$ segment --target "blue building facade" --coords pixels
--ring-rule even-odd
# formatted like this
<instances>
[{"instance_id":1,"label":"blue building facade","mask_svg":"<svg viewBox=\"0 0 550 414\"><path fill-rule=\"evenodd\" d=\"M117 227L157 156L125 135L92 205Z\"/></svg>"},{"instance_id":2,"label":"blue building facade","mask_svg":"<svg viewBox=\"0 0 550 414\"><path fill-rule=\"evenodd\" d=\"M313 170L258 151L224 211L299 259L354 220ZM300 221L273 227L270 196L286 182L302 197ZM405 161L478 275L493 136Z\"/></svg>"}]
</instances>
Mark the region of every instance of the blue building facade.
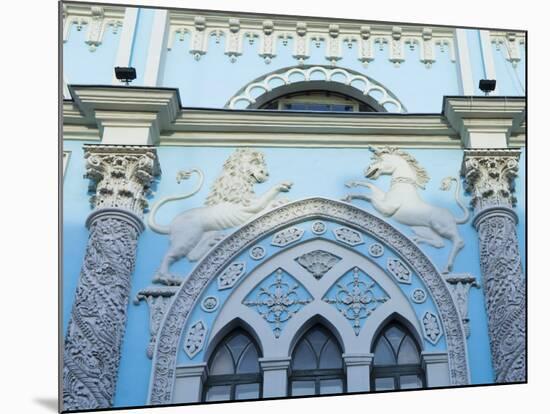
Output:
<instances>
[{"instance_id":1,"label":"blue building facade","mask_svg":"<svg viewBox=\"0 0 550 414\"><path fill-rule=\"evenodd\" d=\"M63 2L63 232L62 313L64 341L63 399L66 410L379 391L525 381L525 51L526 33L287 16L177 9L172 10ZM115 77L113 67L135 67L138 76L128 87ZM485 93L477 87L480 79L496 79L496 90Z\"/></svg>"}]
</instances>

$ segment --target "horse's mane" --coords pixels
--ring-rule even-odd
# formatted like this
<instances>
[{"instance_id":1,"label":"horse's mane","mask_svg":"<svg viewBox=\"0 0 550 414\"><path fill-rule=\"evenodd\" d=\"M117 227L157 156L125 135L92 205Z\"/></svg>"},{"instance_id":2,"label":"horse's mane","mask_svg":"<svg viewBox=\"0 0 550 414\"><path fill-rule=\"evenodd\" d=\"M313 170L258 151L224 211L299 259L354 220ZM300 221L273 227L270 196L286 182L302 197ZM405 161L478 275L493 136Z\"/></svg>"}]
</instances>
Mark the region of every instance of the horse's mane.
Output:
<instances>
[{"instance_id":1,"label":"horse's mane","mask_svg":"<svg viewBox=\"0 0 550 414\"><path fill-rule=\"evenodd\" d=\"M382 155L386 154L390 155L396 155L402 158L412 167L415 172L416 176L416 183L418 187L424 189L430 178L427 172L424 168L420 166L418 162L411 154L396 147L390 147L386 146L381 148L369 147L369 148L374 154L375 160L380 159Z\"/></svg>"}]
</instances>

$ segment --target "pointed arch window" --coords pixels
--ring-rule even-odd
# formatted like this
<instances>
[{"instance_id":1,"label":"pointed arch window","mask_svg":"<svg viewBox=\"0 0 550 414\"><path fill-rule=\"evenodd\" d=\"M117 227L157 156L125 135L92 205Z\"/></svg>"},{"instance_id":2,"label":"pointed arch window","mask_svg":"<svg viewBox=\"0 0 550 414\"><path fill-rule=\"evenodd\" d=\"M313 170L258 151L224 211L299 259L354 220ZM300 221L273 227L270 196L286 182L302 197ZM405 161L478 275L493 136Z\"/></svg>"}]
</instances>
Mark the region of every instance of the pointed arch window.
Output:
<instances>
[{"instance_id":1,"label":"pointed arch window","mask_svg":"<svg viewBox=\"0 0 550 414\"><path fill-rule=\"evenodd\" d=\"M421 366L420 349L410 332L401 324L397 322L392 322L381 332L375 342L373 367L371 377L372 384L371 389L378 391L386 390L413 389L421 388L425 387L425 374Z\"/></svg>"},{"instance_id":2,"label":"pointed arch window","mask_svg":"<svg viewBox=\"0 0 550 414\"><path fill-rule=\"evenodd\" d=\"M342 350L335 337L327 329L320 325L316 325L304 334L294 348L291 365L292 369L289 384L289 392L291 396L333 394L345 392L345 380L342 357Z\"/></svg>"},{"instance_id":3,"label":"pointed arch window","mask_svg":"<svg viewBox=\"0 0 550 414\"><path fill-rule=\"evenodd\" d=\"M262 378L258 360L260 353L254 340L243 329L236 329L224 338L216 348L210 359L208 366L209 375L204 385L204 401L240 400L249 399L257 399L261 397L262 385Z\"/></svg>"}]
</instances>

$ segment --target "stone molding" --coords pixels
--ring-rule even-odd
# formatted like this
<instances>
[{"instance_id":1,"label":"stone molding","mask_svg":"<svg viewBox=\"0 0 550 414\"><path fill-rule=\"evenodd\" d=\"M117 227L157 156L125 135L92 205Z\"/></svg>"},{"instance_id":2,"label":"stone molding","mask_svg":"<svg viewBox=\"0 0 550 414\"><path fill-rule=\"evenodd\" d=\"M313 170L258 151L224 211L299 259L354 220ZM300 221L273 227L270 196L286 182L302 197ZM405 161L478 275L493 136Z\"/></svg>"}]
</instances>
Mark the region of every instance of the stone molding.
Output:
<instances>
[{"instance_id":1,"label":"stone molding","mask_svg":"<svg viewBox=\"0 0 550 414\"><path fill-rule=\"evenodd\" d=\"M176 367L176 378L196 377L200 377L202 382L204 382L208 375L208 367L207 363L199 363L194 365L180 366Z\"/></svg>"},{"instance_id":2,"label":"stone molding","mask_svg":"<svg viewBox=\"0 0 550 414\"><path fill-rule=\"evenodd\" d=\"M360 94L362 100L368 97L378 104L383 111L386 104L390 104L394 106L393 110L388 111L398 113L407 112L403 105L394 94L389 91L382 85L358 72L339 67L313 66L307 66L302 67L292 67L283 69L270 73L258 78L241 89L236 95L231 98L226 106L230 109L235 109L238 102L243 101L251 105L255 104L259 97L253 97L252 91L256 89L262 89L266 95L279 87L296 83L311 82L317 82L320 80L314 76L320 74L324 77L321 81L341 83L357 90ZM377 92L382 95L377 98L369 95L372 92ZM282 85L271 84L272 81L276 81L283 82ZM342 82L338 77L343 76L345 80ZM360 82L361 86L357 86Z\"/></svg>"},{"instance_id":3,"label":"stone molding","mask_svg":"<svg viewBox=\"0 0 550 414\"><path fill-rule=\"evenodd\" d=\"M180 100L177 89L118 86L70 85L69 90L75 106L82 115L80 122L98 129L103 144L144 145L158 144L160 132L167 129L180 113ZM133 130L133 134L140 138L129 138L123 141L119 136L120 131L126 131L129 129Z\"/></svg>"},{"instance_id":4,"label":"stone molding","mask_svg":"<svg viewBox=\"0 0 550 414\"><path fill-rule=\"evenodd\" d=\"M177 90L152 88L81 86L72 86L73 101L64 100L63 105L63 139L100 140L104 132L95 116L94 108L101 106L102 113L119 112L130 119L125 124L122 119L119 124L149 130L138 117L129 117L133 113L166 113L165 121L158 123L160 135L151 137L161 145L188 146L256 146L345 147L359 147L364 148L374 145L393 145L410 148L460 148L464 145L460 138L460 123L451 126L447 118L448 114L406 114L374 113L360 114L292 113L276 111L232 110L185 108L180 110L176 103L180 98ZM466 109L473 108L472 112L482 117L484 113L490 112L498 98L476 97L446 97L444 103L451 99L460 103ZM515 147L525 146L526 121L521 118L512 126L508 145ZM507 106L520 111L517 107L525 108L525 100L521 98L506 98ZM166 97L173 93L173 101ZM162 112L163 105L167 105L166 112ZM81 92L84 99L77 98Z\"/></svg>"},{"instance_id":5,"label":"stone molding","mask_svg":"<svg viewBox=\"0 0 550 414\"><path fill-rule=\"evenodd\" d=\"M451 28L396 25L339 19L265 15L242 13L220 12L201 10L199 15L183 10L171 10L168 49L172 49L176 40L190 43L189 51L197 61L208 52L209 38L215 38L216 43L220 43L221 39L225 39L225 54L232 64L243 54L243 46L245 42L257 46L257 53L268 65L277 56L279 48L292 45L292 55L298 65L303 65L310 58L312 49L323 47L327 64L335 65L343 56L343 49L356 47L357 58L365 67L375 59L375 49L386 51L388 60L398 67L406 60L405 48L412 50L419 49L419 60L428 70L436 60L436 47L447 53L450 61L455 62L454 32Z\"/></svg>"},{"instance_id":6,"label":"stone molding","mask_svg":"<svg viewBox=\"0 0 550 414\"><path fill-rule=\"evenodd\" d=\"M441 317L441 322L450 356L449 363L452 385L469 384L466 342L459 312L444 280L435 267L415 243L402 234L389 224L365 211L345 203L321 198L312 198L290 203L275 209L249 222L238 230L224 239L198 263L194 270L180 287L160 326L152 367L148 404L166 404L171 402L172 398L176 359L181 337L187 318L204 289L229 264L236 253L246 249L264 237L305 219L324 219L331 220L362 231L378 239L396 251L418 275L423 282L430 287L435 304Z\"/></svg>"},{"instance_id":7,"label":"stone molding","mask_svg":"<svg viewBox=\"0 0 550 414\"><path fill-rule=\"evenodd\" d=\"M76 24L76 29L80 31L87 27L85 43L88 45L90 52L94 52L102 43L105 32L109 29L116 35L123 25L125 9L124 7L118 7L114 5L95 5L83 3L62 3L62 10L63 38L64 43L68 41L72 26Z\"/></svg>"},{"instance_id":8,"label":"stone molding","mask_svg":"<svg viewBox=\"0 0 550 414\"><path fill-rule=\"evenodd\" d=\"M496 51L502 53L507 61L511 63L514 69L522 59L520 47L525 47L526 41L526 32L513 32L493 31L489 31L490 42L495 45Z\"/></svg>"},{"instance_id":9,"label":"stone molding","mask_svg":"<svg viewBox=\"0 0 550 414\"><path fill-rule=\"evenodd\" d=\"M449 361L449 357L447 352L422 352L421 355L421 359L424 370L428 364L442 363L446 363Z\"/></svg>"},{"instance_id":10,"label":"stone molding","mask_svg":"<svg viewBox=\"0 0 550 414\"><path fill-rule=\"evenodd\" d=\"M374 358L374 354L368 353L365 354L344 354L342 355L344 362L345 368L356 366L371 366Z\"/></svg>"},{"instance_id":11,"label":"stone molding","mask_svg":"<svg viewBox=\"0 0 550 414\"><path fill-rule=\"evenodd\" d=\"M526 117L526 101L524 97L494 97L451 96L444 98L443 109L443 114L451 126L460 136L465 148L506 148L513 133L522 128Z\"/></svg>"},{"instance_id":12,"label":"stone molding","mask_svg":"<svg viewBox=\"0 0 550 414\"><path fill-rule=\"evenodd\" d=\"M259 362L262 372L267 371L278 371L283 370L290 371L291 359L290 357L284 357L282 358L259 358Z\"/></svg>"}]
</instances>

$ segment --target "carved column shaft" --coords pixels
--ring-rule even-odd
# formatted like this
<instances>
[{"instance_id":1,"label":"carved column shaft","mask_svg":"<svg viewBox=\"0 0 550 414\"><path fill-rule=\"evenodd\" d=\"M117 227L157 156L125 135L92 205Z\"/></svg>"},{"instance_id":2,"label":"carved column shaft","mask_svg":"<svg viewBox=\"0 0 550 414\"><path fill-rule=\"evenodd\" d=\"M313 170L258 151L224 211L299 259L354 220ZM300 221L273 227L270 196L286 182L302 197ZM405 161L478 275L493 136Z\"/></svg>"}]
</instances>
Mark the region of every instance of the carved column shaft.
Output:
<instances>
[{"instance_id":1,"label":"carved column shaft","mask_svg":"<svg viewBox=\"0 0 550 414\"><path fill-rule=\"evenodd\" d=\"M130 279L134 269L138 237L144 228L141 219L146 203L145 198L152 180L159 172L155 149L147 147L87 146L85 150L87 177L91 179L91 189L96 191L92 199L94 209L86 222L90 233L64 345L63 390L64 410L79 410L111 407L114 395L120 358L120 350L125 330L130 289Z\"/></svg>"},{"instance_id":2,"label":"carved column shaft","mask_svg":"<svg viewBox=\"0 0 550 414\"><path fill-rule=\"evenodd\" d=\"M525 282L521 266L518 238L516 230L517 216L513 208L515 204L514 189L514 180L517 175L520 150L465 150L462 174L465 178L466 188L472 195L472 206L476 214L473 222L478 232L479 240L480 259L486 308L488 316L490 343L496 382L512 382L525 381L526 357Z\"/></svg>"}]
</instances>

